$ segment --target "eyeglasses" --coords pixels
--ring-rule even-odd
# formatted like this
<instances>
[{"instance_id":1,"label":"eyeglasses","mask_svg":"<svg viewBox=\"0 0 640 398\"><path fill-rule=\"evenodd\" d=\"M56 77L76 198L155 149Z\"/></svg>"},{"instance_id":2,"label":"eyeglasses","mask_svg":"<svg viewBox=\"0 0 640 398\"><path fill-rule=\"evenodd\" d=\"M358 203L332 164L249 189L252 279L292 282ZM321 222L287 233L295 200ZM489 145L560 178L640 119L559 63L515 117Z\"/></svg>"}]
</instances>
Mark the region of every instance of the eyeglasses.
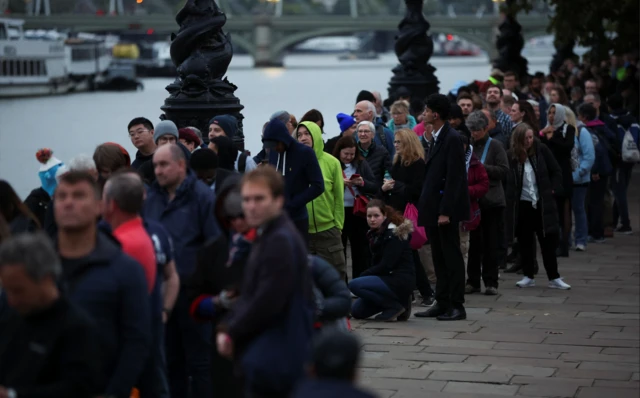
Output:
<instances>
[{"instance_id":1,"label":"eyeglasses","mask_svg":"<svg viewBox=\"0 0 640 398\"><path fill-rule=\"evenodd\" d=\"M358 130L358 133L361 134L370 134L371 132L371 130Z\"/></svg>"},{"instance_id":2,"label":"eyeglasses","mask_svg":"<svg viewBox=\"0 0 640 398\"><path fill-rule=\"evenodd\" d=\"M131 132L129 132L129 136L131 137L135 136L140 135L146 132L150 132L149 131L148 129L138 129L138 130Z\"/></svg>"}]
</instances>

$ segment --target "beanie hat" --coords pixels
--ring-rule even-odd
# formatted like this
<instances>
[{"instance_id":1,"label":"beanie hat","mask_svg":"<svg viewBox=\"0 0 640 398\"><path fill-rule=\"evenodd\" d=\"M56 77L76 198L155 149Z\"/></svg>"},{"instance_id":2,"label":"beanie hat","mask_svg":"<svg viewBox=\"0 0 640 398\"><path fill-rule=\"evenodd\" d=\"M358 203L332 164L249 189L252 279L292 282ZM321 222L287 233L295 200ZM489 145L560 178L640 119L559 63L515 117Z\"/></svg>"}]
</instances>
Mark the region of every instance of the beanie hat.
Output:
<instances>
[{"instance_id":1,"label":"beanie hat","mask_svg":"<svg viewBox=\"0 0 640 398\"><path fill-rule=\"evenodd\" d=\"M188 128L182 128L180 129L179 130L179 139L184 140L189 143L193 143L198 147L201 143L200 139L195 132Z\"/></svg>"},{"instance_id":2,"label":"beanie hat","mask_svg":"<svg viewBox=\"0 0 640 398\"><path fill-rule=\"evenodd\" d=\"M449 115L449 119L459 119L464 120L464 116L462 110L460 106L456 104L452 104L450 110Z\"/></svg>"},{"instance_id":3,"label":"beanie hat","mask_svg":"<svg viewBox=\"0 0 640 398\"><path fill-rule=\"evenodd\" d=\"M37 159L41 164L38 175L40 179L42 188L52 197L57 185L55 176L57 171L63 164L59 159L53 156L53 151L48 148L42 148L37 151L36 156Z\"/></svg>"},{"instance_id":4,"label":"beanie hat","mask_svg":"<svg viewBox=\"0 0 640 398\"><path fill-rule=\"evenodd\" d=\"M356 103L363 101L369 101L375 104L376 103L376 99L374 95L369 91L365 90L362 90L358 95L356 101Z\"/></svg>"},{"instance_id":5,"label":"beanie hat","mask_svg":"<svg viewBox=\"0 0 640 398\"><path fill-rule=\"evenodd\" d=\"M170 120L163 120L156 125L153 138L156 144L160 138L165 135L173 135L177 141L179 137L178 129L174 122Z\"/></svg>"},{"instance_id":6,"label":"beanie hat","mask_svg":"<svg viewBox=\"0 0 640 398\"><path fill-rule=\"evenodd\" d=\"M214 124L218 125L224 131L226 136L232 140L236 134L238 129L238 124L237 120L234 116L230 115L218 115L210 120L209 125Z\"/></svg>"},{"instance_id":7,"label":"beanie hat","mask_svg":"<svg viewBox=\"0 0 640 398\"><path fill-rule=\"evenodd\" d=\"M337 116L337 120L340 126L340 132L342 133L347 130L355 124L356 124L356 122L355 118L347 114L341 113L340 112Z\"/></svg>"}]
</instances>

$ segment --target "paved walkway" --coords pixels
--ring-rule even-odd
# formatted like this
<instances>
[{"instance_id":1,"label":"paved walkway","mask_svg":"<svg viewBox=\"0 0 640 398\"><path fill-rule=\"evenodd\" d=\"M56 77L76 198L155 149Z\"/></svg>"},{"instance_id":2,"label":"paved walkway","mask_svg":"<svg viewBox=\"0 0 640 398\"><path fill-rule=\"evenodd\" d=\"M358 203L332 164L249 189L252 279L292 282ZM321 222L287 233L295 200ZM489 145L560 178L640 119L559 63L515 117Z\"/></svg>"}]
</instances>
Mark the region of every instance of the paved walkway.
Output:
<instances>
[{"instance_id":1,"label":"paved walkway","mask_svg":"<svg viewBox=\"0 0 640 398\"><path fill-rule=\"evenodd\" d=\"M498 296L467 295L467 321L443 322L413 318L408 322L390 323L352 321L352 325L363 342L363 357L359 382L386 398L482 398L505 396L601 398L638 398L640 394L640 301L640 224L640 170L636 170L631 186L630 202L632 225L637 234L630 236L619 235L603 244L590 244L585 253L571 252L569 259L560 259L560 273L573 288L569 292L547 289L541 260L539 255L541 271L536 288L519 289L514 286L519 276L503 273Z\"/></svg>"}]
</instances>

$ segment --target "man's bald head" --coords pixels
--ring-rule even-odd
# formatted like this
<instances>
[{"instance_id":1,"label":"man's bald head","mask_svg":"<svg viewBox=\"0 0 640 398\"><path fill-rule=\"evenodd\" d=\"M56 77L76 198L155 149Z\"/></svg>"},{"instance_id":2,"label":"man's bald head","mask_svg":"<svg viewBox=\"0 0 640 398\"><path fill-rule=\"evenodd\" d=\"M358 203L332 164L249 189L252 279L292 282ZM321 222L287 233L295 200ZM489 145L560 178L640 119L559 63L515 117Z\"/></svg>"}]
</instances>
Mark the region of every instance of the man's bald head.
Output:
<instances>
[{"instance_id":1,"label":"man's bald head","mask_svg":"<svg viewBox=\"0 0 640 398\"><path fill-rule=\"evenodd\" d=\"M354 116L357 122L366 121L373 122L376 116L376 107L372 102L368 101L361 101L356 104L354 111Z\"/></svg>"},{"instance_id":2,"label":"man's bald head","mask_svg":"<svg viewBox=\"0 0 640 398\"><path fill-rule=\"evenodd\" d=\"M177 188L186 177L187 169L186 158L184 153L180 147L176 144L170 144L158 147L153 157L154 172L155 172L157 182L168 190Z\"/></svg>"}]
</instances>

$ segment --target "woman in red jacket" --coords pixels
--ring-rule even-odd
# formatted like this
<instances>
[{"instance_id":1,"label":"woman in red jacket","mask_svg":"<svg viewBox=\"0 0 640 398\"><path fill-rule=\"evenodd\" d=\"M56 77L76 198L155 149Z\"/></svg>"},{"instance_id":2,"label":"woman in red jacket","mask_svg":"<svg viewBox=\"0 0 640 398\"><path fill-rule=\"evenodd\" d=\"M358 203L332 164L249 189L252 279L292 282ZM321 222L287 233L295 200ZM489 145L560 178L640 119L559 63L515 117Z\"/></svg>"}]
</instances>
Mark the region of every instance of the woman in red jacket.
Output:
<instances>
[{"instance_id":1,"label":"woman in red jacket","mask_svg":"<svg viewBox=\"0 0 640 398\"><path fill-rule=\"evenodd\" d=\"M489 181L488 176L484 167L477 157L473 153L472 149L469 145L469 138L465 135L460 135L464 146L467 162L468 187L470 200L470 219L462 223L460 235L461 248L465 261L465 265L468 261L469 237L470 231L474 230L479 226L481 215L478 201L489 191Z\"/></svg>"}]
</instances>

